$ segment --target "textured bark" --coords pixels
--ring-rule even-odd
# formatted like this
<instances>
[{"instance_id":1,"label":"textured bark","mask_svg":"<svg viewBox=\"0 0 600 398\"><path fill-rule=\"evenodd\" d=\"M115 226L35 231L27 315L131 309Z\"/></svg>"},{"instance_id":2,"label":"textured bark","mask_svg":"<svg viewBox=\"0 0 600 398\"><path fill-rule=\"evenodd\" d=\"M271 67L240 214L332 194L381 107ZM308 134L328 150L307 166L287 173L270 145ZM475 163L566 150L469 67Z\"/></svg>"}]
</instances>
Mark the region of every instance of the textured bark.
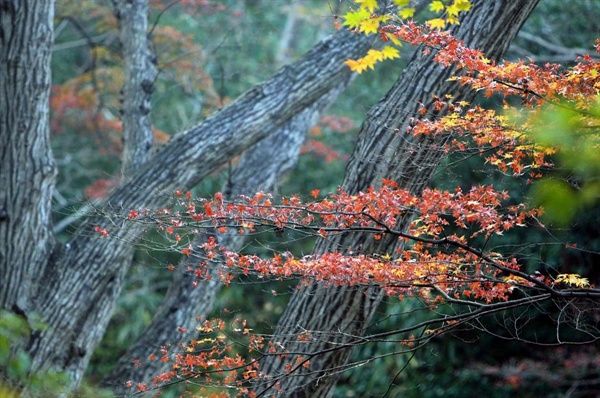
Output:
<instances>
[{"instance_id":1,"label":"textured bark","mask_svg":"<svg viewBox=\"0 0 600 398\"><path fill-rule=\"evenodd\" d=\"M433 62L434 53L427 55L418 50L394 86L369 113L361 128L355 149L347 169L343 189L353 194L372 186L379 186L382 178L390 178L415 194L420 193L429 181L443 154L442 147L448 137L414 136L406 133L409 119L419 117L419 101L425 106L429 115L437 113L432 106L432 95L452 94L456 100L472 101L474 92L446 80L457 72L453 69L443 67ZM352 345L361 341L360 337L365 331L381 298L381 290L374 287L366 288L346 287L324 288L316 283L306 288L295 292L278 325L273 340L283 345L287 351L302 354L305 359L310 358L310 369L300 368L291 376L286 374L285 363L294 363L294 357L269 356L261 369L271 377L270 381L255 388L260 396L279 395L289 397L331 397L340 371L348 360ZM469 46L484 51L490 59L499 59L539 0L518 0L486 1L474 1L473 9L466 14L455 34ZM376 241L368 234L346 234L333 239L320 241L315 249L317 253L352 250L367 253L391 253L398 247L399 241L392 239ZM310 331L315 341L299 343L295 337L304 330ZM396 229L405 229L410 220L399 220ZM277 380L281 394L272 385Z\"/></svg>"},{"instance_id":2,"label":"textured bark","mask_svg":"<svg viewBox=\"0 0 600 398\"><path fill-rule=\"evenodd\" d=\"M125 76L125 83L123 89L123 104L121 110L121 118L123 125L122 179L126 179L149 159L153 143L153 138L150 119L151 99L154 82L157 76L156 58L148 36L148 5L146 0L136 0L132 1L114 0L114 13L119 23L120 38L124 62Z\"/></svg>"},{"instance_id":3,"label":"textured bark","mask_svg":"<svg viewBox=\"0 0 600 398\"><path fill-rule=\"evenodd\" d=\"M3 285L0 294L3 306L28 316L36 312L48 326L45 330L34 333L25 348L33 357L32 372L53 367L68 373L73 387L78 384L93 352L105 331L131 260L131 246L141 231L125 220L130 209L161 208L168 205L175 190L191 188L230 158L275 132L291 119L348 79L350 74L343 62L346 58L363 56L372 39L342 31L320 43L301 60L284 68L271 79L256 86L231 104L196 127L176 136L133 174L96 208L97 214L86 220L67 244L55 244L49 228L50 206L54 168L48 142L49 55L52 36L52 2L6 2L2 5L2 148L1 182L9 189L0 193L2 199L0 217ZM102 238L93 229L100 225L110 231L109 238Z\"/></svg>"},{"instance_id":4,"label":"textured bark","mask_svg":"<svg viewBox=\"0 0 600 398\"><path fill-rule=\"evenodd\" d=\"M39 1L34 2L6 1L0 2L0 273L1 277L0 308L22 313L31 307L31 298L36 296L39 286L36 282L40 272L51 259L54 245L51 229L51 199L54 187L56 169L49 143L49 123L50 63L53 36L53 1Z\"/></svg>"},{"instance_id":5,"label":"textured bark","mask_svg":"<svg viewBox=\"0 0 600 398\"><path fill-rule=\"evenodd\" d=\"M172 363L165 363L161 361L142 361L139 367L132 364L133 358L147 358L157 351L157 347L193 339L196 333L195 329L197 316L204 319L211 313L221 285L218 274L219 268L217 263L213 263L209 271L209 280L200 280L191 273L185 271L189 266L194 269L198 264L193 255L178 265L174 279L163 302L150 323L136 342L121 358L111 373L105 377L103 384L111 388L119 395L131 392L123 386L127 381L151 383L154 377L172 367ZM226 197L235 198L241 195L252 195L259 191L269 192L274 190L278 180L288 172L295 165L307 132L316 122L321 114L347 86L350 81L350 75L342 84L324 96L312 106L299 114L270 136L256 144L243 154L233 170L223 189ZM234 251L241 249L246 239L244 235L218 235L220 245ZM202 234L194 244L195 252L201 252L198 246L208 238L208 234ZM185 334L177 331L178 326L188 330ZM198 283L197 287L192 286L194 281Z\"/></svg>"}]
</instances>

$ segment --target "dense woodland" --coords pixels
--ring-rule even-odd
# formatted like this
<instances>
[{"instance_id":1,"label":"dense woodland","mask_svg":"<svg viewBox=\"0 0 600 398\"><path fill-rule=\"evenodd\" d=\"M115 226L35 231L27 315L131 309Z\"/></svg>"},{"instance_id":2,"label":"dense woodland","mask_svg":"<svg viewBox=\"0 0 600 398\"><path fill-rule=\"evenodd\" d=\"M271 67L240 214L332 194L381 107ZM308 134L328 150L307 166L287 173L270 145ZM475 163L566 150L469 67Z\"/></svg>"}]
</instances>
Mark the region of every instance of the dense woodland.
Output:
<instances>
[{"instance_id":1,"label":"dense woodland","mask_svg":"<svg viewBox=\"0 0 600 398\"><path fill-rule=\"evenodd\" d=\"M231 396L332 397L598 396L600 392L600 229L599 66L600 4L595 1L521 0L425 1L371 2L248 0L1 1L0 17L0 396ZM399 54L355 74L349 66L386 46L397 48ZM383 20L373 35L349 21L366 8L368 22L387 12L405 19ZM515 62L513 70L487 70L485 64ZM444 29L429 31L422 23L446 19ZM451 4L468 4L453 25ZM513 116L477 115L476 108Z\"/></svg>"}]
</instances>

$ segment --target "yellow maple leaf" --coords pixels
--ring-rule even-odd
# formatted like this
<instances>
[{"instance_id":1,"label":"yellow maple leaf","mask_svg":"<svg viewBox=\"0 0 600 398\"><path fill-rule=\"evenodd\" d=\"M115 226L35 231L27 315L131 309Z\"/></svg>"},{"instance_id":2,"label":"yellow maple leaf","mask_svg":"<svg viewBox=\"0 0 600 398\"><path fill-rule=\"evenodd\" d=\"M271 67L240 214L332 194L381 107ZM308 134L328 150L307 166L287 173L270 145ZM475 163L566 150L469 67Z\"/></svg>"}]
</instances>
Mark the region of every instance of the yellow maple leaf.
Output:
<instances>
[{"instance_id":1,"label":"yellow maple leaf","mask_svg":"<svg viewBox=\"0 0 600 398\"><path fill-rule=\"evenodd\" d=\"M452 16L448 16L446 19L446 22L451 25L459 25L460 23L459 19L456 17Z\"/></svg>"},{"instance_id":2,"label":"yellow maple leaf","mask_svg":"<svg viewBox=\"0 0 600 398\"><path fill-rule=\"evenodd\" d=\"M374 65L377 61L381 61L384 60L384 56L382 52L377 50L371 49L370 49L367 54L364 58L371 60Z\"/></svg>"},{"instance_id":3,"label":"yellow maple leaf","mask_svg":"<svg viewBox=\"0 0 600 398\"><path fill-rule=\"evenodd\" d=\"M441 1L437 0L435 1L434 1L430 4L429 9L434 12L439 13L443 11L445 7L443 3Z\"/></svg>"},{"instance_id":4,"label":"yellow maple leaf","mask_svg":"<svg viewBox=\"0 0 600 398\"><path fill-rule=\"evenodd\" d=\"M400 56L399 52L396 48L389 46L385 46L381 51L381 53L383 57L383 59L389 59L400 58Z\"/></svg>"},{"instance_id":5,"label":"yellow maple leaf","mask_svg":"<svg viewBox=\"0 0 600 398\"><path fill-rule=\"evenodd\" d=\"M563 283L574 286L582 288L589 286L589 281L587 278L583 278L577 274L558 274L555 280L555 283Z\"/></svg>"},{"instance_id":6,"label":"yellow maple leaf","mask_svg":"<svg viewBox=\"0 0 600 398\"><path fill-rule=\"evenodd\" d=\"M437 19L432 19L427 21L431 29L444 29L446 26L446 22L445 20L440 18L435 18Z\"/></svg>"},{"instance_id":7,"label":"yellow maple leaf","mask_svg":"<svg viewBox=\"0 0 600 398\"><path fill-rule=\"evenodd\" d=\"M351 70L360 74L361 73L365 70L366 70L368 66L362 59L354 60L350 59L345 61L345 63Z\"/></svg>"},{"instance_id":8,"label":"yellow maple leaf","mask_svg":"<svg viewBox=\"0 0 600 398\"><path fill-rule=\"evenodd\" d=\"M460 11L456 5L457 4L452 4L446 8L446 14L452 17L456 17L459 15Z\"/></svg>"},{"instance_id":9,"label":"yellow maple leaf","mask_svg":"<svg viewBox=\"0 0 600 398\"><path fill-rule=\"evenodd\" d=\"M399 7L405 7L409 5L409 0L394 0L394 4L398 6Z\"/></svg>"},{"instance_id":10,"label":"yellow maple leaf","mask_svg":"<svg viewBox=\"0 0 600 398\"><path fill-rule=\"evenodd\" d=\"M362 21L359 26L359 31L362 32L366 34L377 33L379 26L379 20L374 18L370 18Z\"/></svg>"}]
</instances>

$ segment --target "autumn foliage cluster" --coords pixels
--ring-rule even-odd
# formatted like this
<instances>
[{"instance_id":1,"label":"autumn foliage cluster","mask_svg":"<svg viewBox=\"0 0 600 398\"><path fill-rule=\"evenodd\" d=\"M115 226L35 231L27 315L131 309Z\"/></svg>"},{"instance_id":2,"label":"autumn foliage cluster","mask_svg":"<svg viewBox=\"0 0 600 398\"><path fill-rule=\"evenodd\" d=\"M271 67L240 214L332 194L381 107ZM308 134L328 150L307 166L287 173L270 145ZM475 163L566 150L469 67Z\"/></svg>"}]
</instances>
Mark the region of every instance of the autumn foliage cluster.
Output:
<instances>
[{"instance_id":1,"label":"autumn foliage cluster","mask_svg":"<svg viewBox=\"0 0 600 398\"><path fill-rule=\"evenodd\" d=\"M168 209L127 209L122 220L141 224L161 232L170 243L169 248L197 260L197 266L185 270L201 278L207 277L207 267L219 267L222 282L229 284L236 274L278 279L299 278L307 283L317 281L327 285L381 286L387 295L394 297L416 296L432 308L443 303L456 303L482 309L499 309L553 297L599 296L588 280L575 274L531 274L521 269L517 255L494 250L494 241L516 228L543 226L546 221L544 205L544 189L539 188L534 203L514 203L506 192L485 184L452 191L426 189L417 196L399 187L395 181L384 179L380 185L353 195L342 190L325 196L317 189L312 192L313 200L304 200L297 196L278 198L264 193L227 200L218 192L212 199L194 198L191 193L175 192L175 207ZM589 175L600 168L597 157L600 110L600 62L589 56L581 57L572 68L551 64L539 66L531 62L492 62L478 50L469 48L435 25L418 25L414 23L386 24L389 18L377 15L367 7L367 13L351 13L344 24L366 33L378 33L383 41L425 46L425 52L436 51L435 61L444 66L455 65L460 73L451 78L490 97L495 96L504 100L504 111L500 112L453 99L452 93L441 93L435 98L436 114L427 114L425 107L420 117L413 118L407 131L390 130L389 134L447 135L446 144L435 150L473 154L484 157L487 164L527 185L543 187L558 165L571 167L581 181L581 206L597 203L600 186ZM287 355L285 349L252 333L243 320L230 325L220 320L212 321L201 320L198 329L205 337L170 348L179 352L172 370L155 378L158 385L182 378L205 384L236 385L244 395L247 381L270 380L260 370L260 358L266 355ZM266 231L273 233L281 239L291 232L331 239L358 231L371 233L374 240L397 239L404 241L400 249L390 253L364 254L359 247L334 252L296 257L289 252L278 252L268 257L229 251L218 243L221 234L256 234ZM468 319L458 317L434 324L426 330L428 335L441 333ZM215 235L198 247L191 246L192 237L200 231L210 231ZM310 358L293 357L287 367L288 372L309 364ZM251 354L245 357L230 354L235 345L243 345ZM373 64L350 60L348 66L360 72ZM562 116L553 120L565 127L557 133L548 123L549 114ZM110 226L101 225L95 230L105 238L111 238ZM572 150L584 147L585 156L575 159ZM170 360L164 347L160 355L149 360ZM384 50L382 57L394 58L395 49ZM373 32L365 27L376 19ZM397 229L405 220L408 229ZM309 332L299 338L311 340ZM137 385L138 390L146 390L149 386ZM411 337L403 343L413 344ZM600 53L600 40L595 46Z\"/></svg>"}]
</instances>

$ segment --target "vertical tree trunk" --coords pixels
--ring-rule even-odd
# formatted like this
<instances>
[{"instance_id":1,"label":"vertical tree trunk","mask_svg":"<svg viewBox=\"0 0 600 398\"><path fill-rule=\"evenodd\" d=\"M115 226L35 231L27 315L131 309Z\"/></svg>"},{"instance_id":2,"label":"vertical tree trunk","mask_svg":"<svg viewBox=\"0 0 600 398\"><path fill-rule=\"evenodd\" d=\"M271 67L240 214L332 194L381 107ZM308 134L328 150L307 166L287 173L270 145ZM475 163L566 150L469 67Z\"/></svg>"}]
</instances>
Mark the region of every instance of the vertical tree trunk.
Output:
<instances>
[{"instance_id":1,"label":"vertical tree trunk","mask_svg":"<svg viewBox=\"0 0 600 398\"><path fill-rule=\"evenodd\" d=\"M34 1L0 1L0 275L2 287L0 291L0 307L21 314L29 312L33 307L32 299L38 290L37 277L52 257L54 246L54 240L51 227L51 201L55 182L56 166L50 149L49 134L49 99L51 79L50 72L51 49L53 41L53 26L54 2L50 0Z\"/></svg>"},{"instance_id":2,"label":"vertical tree trunk","mask_svg":"<svg viewBox=\"0 0 600 398\"><path fill-rule=\"evenodd\" d=\"M419 194L429 181L443 154L442 147L448 137L414 136L406 133L409 119L419 117L419 103L424 104L428 115L440 114L433 107L432 95L452 94L455 100L471 101L476 96L474 92L446 80L458 72L452 68L445 68L432 61L436 52L426 55L419 49L392 89L369 113L361 128L354 152L347 168L343 189L352 194L372 186L379 186L382 178L390 178L415 194ZM340 372L348 360L353 342L358 341L368 325L381 298L381 290L376 288L336 287L327 288L314 284L295 292L278 325L272 341L282 344L287 351L301 354L305 359L310 357L310 368L298 368L291 376L285 370L286 363L294 363L294 357L269 356L261 369L271 377L270 381L255 388L260 396L311 397L331 397ZM473 2L473 9L466 13L454 34L469 46L484 51L491 60L500 58L539 0L509 0L489 1L479 0ZM398 247L399 241L392 239L376 241L368 234L346 234L333 239L319 241L316 248L317 253L354 250L369 253L391 253ZM312 342L298 341L296 336L308 329L313 337ZM396 229L405 229L411 220L399 220ZM280 385L274 387L276 380Z\"/></svg>"},{"instance_id":3,"label":"vertical tree trunk","mask_svg":"<svg viewBox=\"0 0 600 398\"><path fill-rule=\"evenodd\" d=\"M153 137L150 120L151 99L154 83L158 73L156 65L156 58L149 40L148 23L148 7L147 0L126 1L122 0L113 0L115 16L119 22L120 39L122 47L125 73L125 83L123 89L123 103L121 111L121 117L123 124L123 135L122 176L125 179L131 175L149 159L153 143Z\"/></svg>"}]
</instances>

